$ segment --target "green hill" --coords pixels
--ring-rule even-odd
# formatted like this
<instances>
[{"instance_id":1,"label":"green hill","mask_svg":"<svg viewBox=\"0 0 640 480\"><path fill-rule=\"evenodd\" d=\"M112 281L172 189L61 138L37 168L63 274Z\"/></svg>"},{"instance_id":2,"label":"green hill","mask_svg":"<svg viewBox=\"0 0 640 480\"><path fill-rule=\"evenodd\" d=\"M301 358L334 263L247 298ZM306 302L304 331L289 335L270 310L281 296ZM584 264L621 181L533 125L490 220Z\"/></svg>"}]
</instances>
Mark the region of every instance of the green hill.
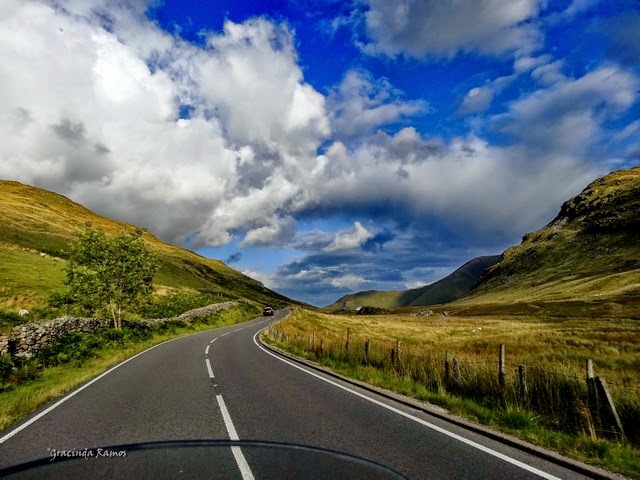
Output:
<instances>
[{"instance_id":1,"label":"green hill","mask_svg":"<svg viewBox=\"0 0 640 480\"><path fill-rule=\"evenodd\" d=\"M469 296L454 302L452 308L470 313L485 310L509 313L536 312L552 315L575 315L640 318L640 166L629 170L617 171L591 183L578 195L564 203L555 219L543 228L524 236L521 244L507 249L496 264L489 269L479 284Z\"/></svg>"},{"instance_id":2,"label":"green hill","mask_svg":"<svg viewBox=\"0 0 640 480\"><path fill-rule=\"evenodd\" d=\"M366 306L388 309L432 305L446 303L462 297L470 292L472 288L478 281L483 272L498 261L499 256L487 256L476 258L466 263L446 277L436 282L419 288L402 291L366 291L344 296L332 304L323 309L332 312L354 310L359 307Z\"/></svg>"},{"instance_id":3,"label":"green hill","mask_svg":"<svg viewBox=\"0 0 640 480\"><path fill-rule=\"evenodd\" d=\"M44 306L50 294L63 289L65 256L68 246L89 225L108 234L114 234L130 225L110 220L95 213L61 195L13 181L0 180L0 311L15 313L20 308L32 309ZM190 251L164 243L149 233L145 233L144 238L149 248L159 258L160 268L154 280L156 291L184 290L217 293L227 298L246 298L266 304L281 305L292 303L290 299L268 289L259 282L234 270L219 260L208 259Z\"/></svg>"}]
</instances>

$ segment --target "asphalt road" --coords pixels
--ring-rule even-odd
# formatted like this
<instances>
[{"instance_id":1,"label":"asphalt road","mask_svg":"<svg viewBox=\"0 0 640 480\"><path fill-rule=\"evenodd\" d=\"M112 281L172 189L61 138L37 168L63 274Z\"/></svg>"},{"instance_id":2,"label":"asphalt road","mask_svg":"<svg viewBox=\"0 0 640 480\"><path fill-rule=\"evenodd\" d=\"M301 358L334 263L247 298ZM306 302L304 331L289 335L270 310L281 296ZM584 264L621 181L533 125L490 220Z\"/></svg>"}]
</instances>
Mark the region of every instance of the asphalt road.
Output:
<instances>
[{"instance_id":1,"label":"asphalt road","mask_svg":"<svg viewBox=\"0 0 640 480\"><path fill-rule=\"evenodd\" d=\"M151 441L210 439L255 440L289 443L329 449L361 457L387 466L412 479L576 479L589 478L424 413L281 358L259 346L254 336L268 324L286 313L280 310L275 317L260 318L244 324L207 331L167 342L136 356L51 409L53 402L18 424L0 433L0 468L60 452ZM299 451L289 460L279 459L277 452L227 447L216 461L217 476L210 471L207 478L230 478L231 471L238 478L273 478L273 472L258 464L258 458L271 458L271 468L283 468L282 462L293 461L316 473L321 471L320 461L315 467L312 459ZM93 462L98 474L119 466L117 457ZM150 474L157 462L149 461L143 472ZM183 478L197 478L196 473L182 469ZM300 470L289 478L312 478ZM159 456L166 459L173 454L166 451ZM342 478L356 477L345 473Z\"/></svg>"}]
</instances>

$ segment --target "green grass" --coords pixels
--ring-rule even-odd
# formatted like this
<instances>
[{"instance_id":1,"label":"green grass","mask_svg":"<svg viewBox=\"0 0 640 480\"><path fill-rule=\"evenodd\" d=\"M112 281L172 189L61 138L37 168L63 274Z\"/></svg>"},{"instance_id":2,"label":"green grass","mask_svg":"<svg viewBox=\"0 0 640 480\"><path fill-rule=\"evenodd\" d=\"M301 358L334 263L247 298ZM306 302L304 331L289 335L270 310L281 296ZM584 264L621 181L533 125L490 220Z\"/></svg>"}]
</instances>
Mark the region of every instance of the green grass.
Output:
<instances>
[{"instance_id":1,"label":"green grass","mask_svg":"<svg viewBox=\"0 0 640 480\"><path fill-rule=\"evenodd\" d=\"M93 334L72 334L40 353L37 357L20 367L11 369L0 381L0 430L7 428L42 405L63 395L74 388L130 357L152 346L177 337L246 321L256 317L261 312L255 305L244 302L238 306L227 310L223 310L187 325L174 322L155 331L149 332L125 328L121 331L107 330Z\"/></svg>"},{"instance_id":2,"label":"green grass","mask_svg":"<svg viewBox=\"0 0 640 480\"><path fill-rule=\"evenodd\" d=\"M327 366L342 374L443 407L451 412L557 451L577 459L640 478L640 436L636 426L640 424L640 392L637 387L640 376L640 325L637 321L578 319L545 319L504 317L419 317L407 315L342 316L299 310L271 330L271 342L294 353ZM614 440L592 438L594 432L601 436L594 424L588 409L584 365L587 358L593 359L597 374L606 379L627 434L627 442L619 444ZM497 377L498 345L506 343L507 361L505 388L500 388ZM521 397L516 367L521 364L526 365L528 393ZM444 373L445 351L450 355L449 378ZM396 349L396 339L400 339L400 359L395 352L393 363L389 352ZM460 378L454 373L453 356L458 360ZM345 346L347 329L350 333L348 355ZM369 340L368 355L365 359L364 340Z\"/></svg>"},{"instance_id":3,"label":"green grass","mask_svg":"<svg viewBox=\"0 0 640 480\"><path fill-rule=\"evenodd\" d=\"M40 306L46 305L47 298L53 293L59 291L62 287L65 276L64 267L64 262L48 255L42 258L38 251L25 249L0 243L0 309L16 313L23 308L30 310Z\"/></svg>"}]
</instances>

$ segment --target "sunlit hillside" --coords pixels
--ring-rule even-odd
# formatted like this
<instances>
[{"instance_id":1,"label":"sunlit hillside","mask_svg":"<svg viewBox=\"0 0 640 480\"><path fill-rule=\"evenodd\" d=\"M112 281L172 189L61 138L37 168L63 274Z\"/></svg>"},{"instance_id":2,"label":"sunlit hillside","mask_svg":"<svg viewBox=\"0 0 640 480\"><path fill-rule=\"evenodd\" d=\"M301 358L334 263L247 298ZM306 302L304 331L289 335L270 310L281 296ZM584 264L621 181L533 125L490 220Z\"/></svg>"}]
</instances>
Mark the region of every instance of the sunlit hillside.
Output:
<instances>
[{"instance_id":1,"label":"sunlit hillside","mask_svg":"<svg viewBox=\"0 0 640 480\"><path fill-rule=\"evenodd\" d=\"M43 305L50 294L63 288L65 258L68 247L87 226L102 230L108 234L114 234L121 230L135 228L130 225L105 218L93 212L61 195L13 181L0 180L0 310L13 311L20 308L31 308ZM159 256L160 268L154 282L158 289L187 289L219 294L233 298L244 297L264 303L284 304L292 301L268 289L259 282L240 273L218 260L205 258L193 252L164 243L146 231L144 238L152 252Z\"/></svg>"}]
</instances>

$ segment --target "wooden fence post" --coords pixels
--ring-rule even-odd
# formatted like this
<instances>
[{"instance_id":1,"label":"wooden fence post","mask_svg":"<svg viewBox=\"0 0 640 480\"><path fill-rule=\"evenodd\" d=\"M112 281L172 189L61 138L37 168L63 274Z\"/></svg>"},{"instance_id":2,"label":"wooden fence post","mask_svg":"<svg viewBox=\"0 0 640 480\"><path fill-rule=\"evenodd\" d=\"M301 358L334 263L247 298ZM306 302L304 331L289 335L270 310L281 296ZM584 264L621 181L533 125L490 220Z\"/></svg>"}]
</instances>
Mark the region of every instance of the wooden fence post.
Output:
<instances>
[{"instance_id":1,"label":"wooden fence post","mask_svg":"<svg viewBox=\"0 0 640 480\"><path fill-rule=\"evenodd\" d=\"M500 344L499 357L499 373L498 378L500 387L504 389L505 381L505 346L504 344Z\"/></svg>"},{"instance_id":2,"label":"wooden fence post","mask_svg":"<svg viewBox=\"0 0 640 480\"><path fill-rule=\"evenodd\" d=\"M400 341L398 340L396 340L396 361L399 361L399 355Z\"/></svg>"},{"instance_id":3,"label":"wooden fence post","mask_svg":"<svg viewBox=\"0 0 640 480\"><path fill-rule=\"evenodd\" d=\"M601 429L600 409L594 376L593 363L591 359L586 360L586 379L588 398L588 407L590 415L596 431Z\"/></svg>"},{"instance_id":4,"label":"wooden fence post","mask_svg":"<svg viewBox=\"0 0 640 480\"><path fill-rule=\"evenodd\" d=\"M449 360L449 352L445 352L445 360L444 364L445 376L445 383L448 382L449 378L449 367L450 369Z\"/></svg>"},{"instance_id":5,"label":"wooden fence post","mask_svg":"<svg viewBox=\"0 0 640 480\"><path fill-rule=\"evenodd\" d=\"M526 380L526 370L524 365L519 365L518 367L519 389L519 393L520 399L523 405L527 405L528 388Z\"/></svg>"},{"instance_id":6,"label":"wooden fence post","mask_svg":"<svg viewBox=\"0 0 640 480\"><path fill-rule=\"evenodd\" d=\"M347 328L346 340L345 347L346 356L348 359L349 346L350 328Z\"/></svg>"},{"instance_id":7,"label":"wooden fence post","mask_svg":"<svg viewBox=\"0 0 640 480\"><path fill-rule=\"evenodd\" d=\"M364 350L365 354L365 365L368 365L369 363L368 355L369 351L369 347L370 341L367 339L365 342Z\"/></svg>"},{"instance_id":8,"label":"wooden fence post","mask_svg":"<svg viewBox=\"0 0 640 480\"><path fill-rule=\"evenodd\" d=\"M599 377L595 377L595 383L597 396L601 401L601 420L602 424L605 428L604 431L607 436L613 437L620 441L624 439L624 434L623 427L612 398L606 386L605 380Z\"/></svg>"}]
</instances>

